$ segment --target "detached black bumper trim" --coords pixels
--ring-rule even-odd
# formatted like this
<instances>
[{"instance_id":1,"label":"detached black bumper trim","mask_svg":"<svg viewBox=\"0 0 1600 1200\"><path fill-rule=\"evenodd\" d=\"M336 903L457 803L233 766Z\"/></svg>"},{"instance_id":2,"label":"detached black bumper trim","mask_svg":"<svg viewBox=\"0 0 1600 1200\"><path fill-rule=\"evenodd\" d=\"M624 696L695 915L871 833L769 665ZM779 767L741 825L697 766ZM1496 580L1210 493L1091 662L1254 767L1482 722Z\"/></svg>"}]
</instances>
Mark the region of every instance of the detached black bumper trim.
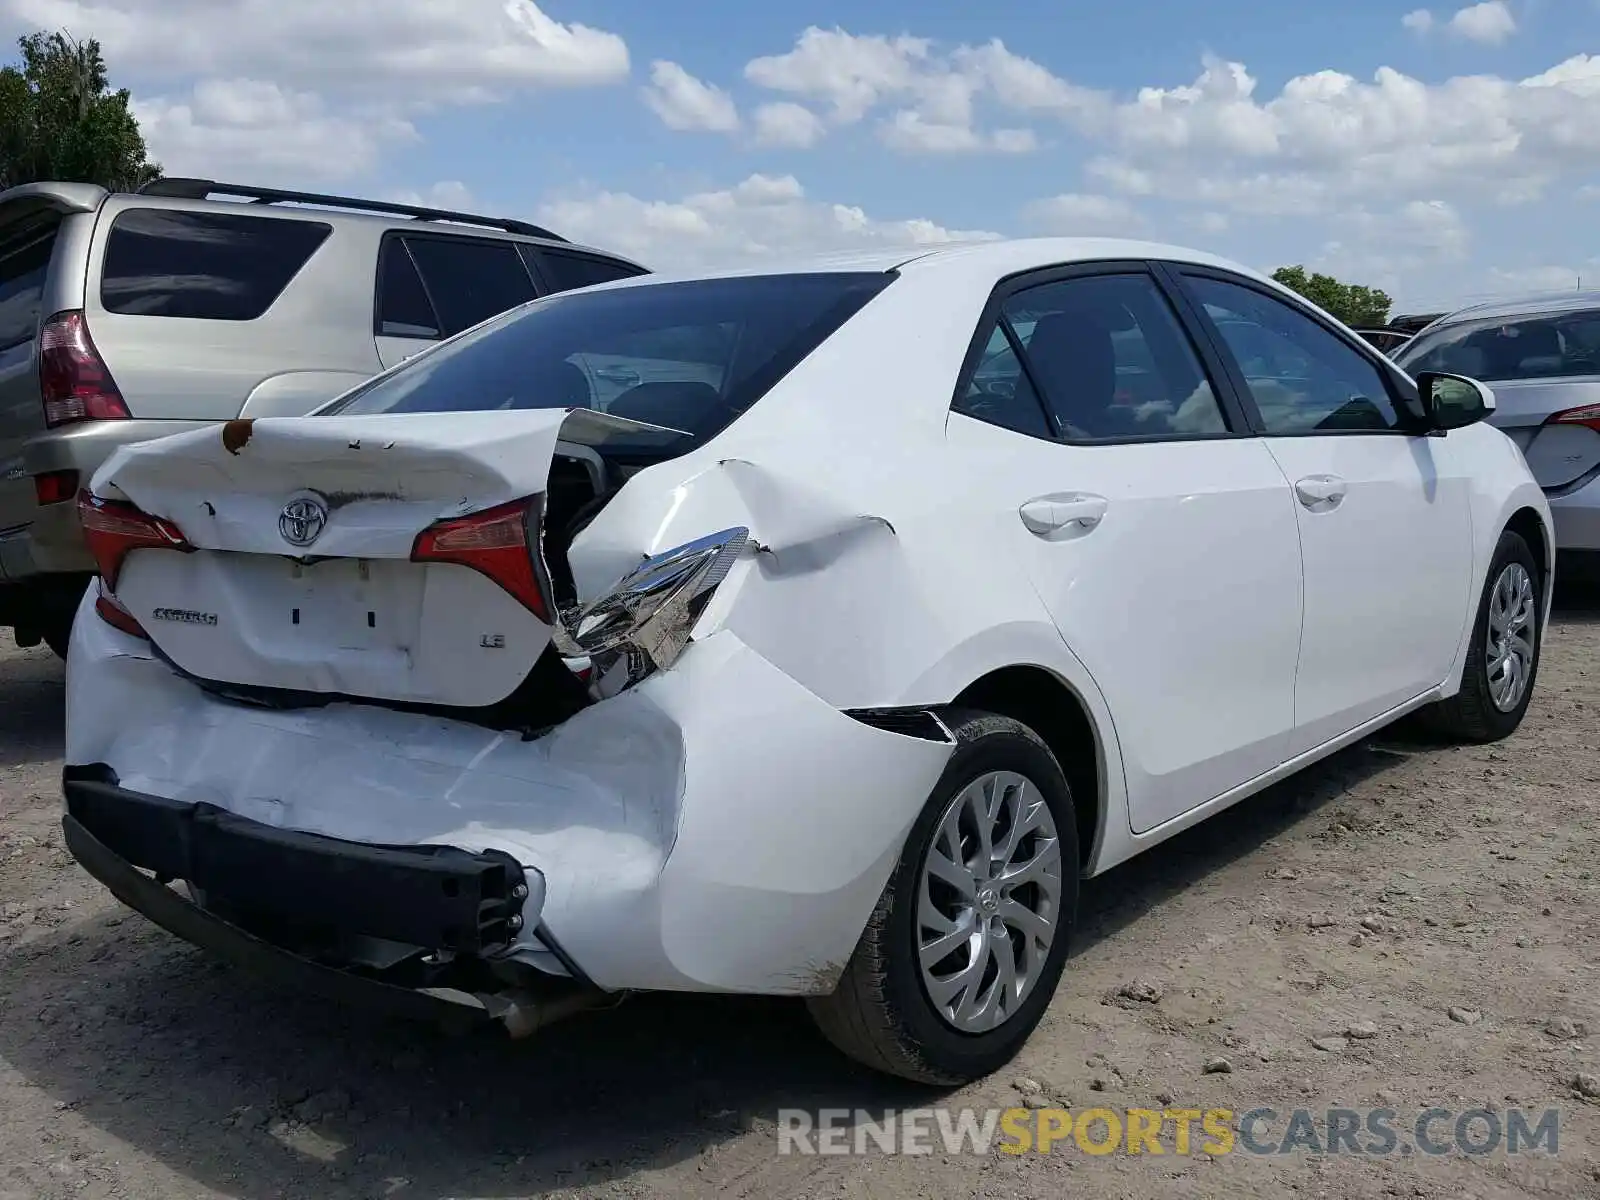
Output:
<instances>
[{"instance_id":1,"label":"detached black bumper trim","mask_svg":"<svg viewBox=\"0 0 1600 1200\"><path fill-rule=\"evenodd\" d=\"M78 862L116 897L174 935L245 971L289 988L335 1002L408 1019L456 1026L488 1023L492 1015L480 1001L463 993L446 995L396 985L315 963L257 938L201 908L132 866L88 831L70 812L62 818L66 845Z\"/></svg>"},{"instance_id":2,"label":"detached black bumper trim","mask_svg":"<svg viewBox=\"0 0 1600 1200\"><path fill-rule=\"evenodd\" d=\"M480 955L505 949L517 938L531 894L534 919L542 907L543 880L535 874L531 880L511 856L493 852L478 854L447 846L382 846L281 829L235 815L214 805L186 803L125 789L104 778L86 778L81 768L63 779L67 817L101 849L162 879L181 879L234 905L303 926L378 938L434 950Z\"/></svg>"}]
</instances>

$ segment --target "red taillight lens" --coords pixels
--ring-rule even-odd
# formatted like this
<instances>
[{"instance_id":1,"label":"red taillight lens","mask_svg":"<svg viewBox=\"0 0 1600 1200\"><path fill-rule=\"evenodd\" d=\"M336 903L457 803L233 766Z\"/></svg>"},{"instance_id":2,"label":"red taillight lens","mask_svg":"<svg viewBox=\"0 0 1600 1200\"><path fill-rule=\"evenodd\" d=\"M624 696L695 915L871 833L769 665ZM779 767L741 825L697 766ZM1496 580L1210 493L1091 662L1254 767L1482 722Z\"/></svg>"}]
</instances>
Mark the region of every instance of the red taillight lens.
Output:
<instances>
[{"instance_id":1,"label":"red taillight lens","mask_svg":"<svg viewBox=\"0 0 1600 1200\"><path fill-rule=\"evenodd\" d=\"M78 510L87 546L94 558L107 588L114 589L122 564L128 553L136 549L159 548L188 552L194 549L178 527L165 519L150 516L133 505L97 497L85 490L79 493Z\"/></svg>"},{"instance_id":2,"label":"red taillight lens","mask_svg":"<svg viewBox=\"0 0 1600 1200\"><path fill-rule=\"evenodd\" d=\"M52 427L88 420L125 419L131 416L107 367L92 341L83 312L73 310L54 314L42 327L39 338L39 365L41 396L47 426Z\"/></svg>"},{"instance_id":3,"label":"red taillight lens","mask_svg":"<svg viewBox=\"0 0 1600 1200\"><path fill-rule=\"evenodd\" d=\"M453 563L479 571L502 587L541 620L550 623L550 610L535 562L539 502L539 498L516 501L464 517L440 521L422 531L416 538L411 555L411 561Z\"/></svg>"},{"instance_id":4,"label":"red taillight lens","mask_svg":"<svg viewBox=\"0 0 1600 1200\"><path fill-rule=\"evenodd\" d=\"M62 470L34 476L37 503L41 506L51 505L71 500L78 492L79 476L77 470Z\"/></svg>"},{"instance_id":5,"label":"red taillight lens","mask_svg":"<svg viewBox=\"0 0 1600 1200\"><path fill-rule=\"evenodd\" d=\"M122 632L148 641L148 635L136 619L113 598L107 595L102 591L96 600L95 608L98 615L110 625Z\"/></svg>"},{"instance_id":6,"label":"red taillight lens","mask_svg":"<svg viewBox=\"0 0 1600 1200\"><path fill-rule=\"evenodd\" d=\"M1586 426L1600 433L1600 404L1592 404L1556 413L1547 419L1547 424L1570 424Z\"/></svg>"}]
</instances>

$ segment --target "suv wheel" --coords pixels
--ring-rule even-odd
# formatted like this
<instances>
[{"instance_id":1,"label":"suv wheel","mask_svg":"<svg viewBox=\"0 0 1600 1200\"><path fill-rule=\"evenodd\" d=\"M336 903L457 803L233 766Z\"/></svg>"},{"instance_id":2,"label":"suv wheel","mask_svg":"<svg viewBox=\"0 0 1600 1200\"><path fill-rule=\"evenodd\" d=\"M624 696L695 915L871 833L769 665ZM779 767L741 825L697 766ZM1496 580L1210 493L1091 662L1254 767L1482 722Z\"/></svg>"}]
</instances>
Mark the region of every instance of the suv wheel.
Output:
<instances>
[{"instance_id":1,"label":"suv wheel","mask_svg":"<svg viewBox=\"0 0 1600 1200\"><path fill-rule=\"evenodd\" d=\"M835 993L808 1001L812 1016L826 1037L844 1053L870 1067L922 1083L959 1084L991 1073L1012 1059L1042 1018L1064 967L1077 904L1079 869L1077 828L1070 790L1054 756L1034 732L1010 718L978 712L951 712L945 718L959 744L912 831Z\"/></svg>"}]
</instances>

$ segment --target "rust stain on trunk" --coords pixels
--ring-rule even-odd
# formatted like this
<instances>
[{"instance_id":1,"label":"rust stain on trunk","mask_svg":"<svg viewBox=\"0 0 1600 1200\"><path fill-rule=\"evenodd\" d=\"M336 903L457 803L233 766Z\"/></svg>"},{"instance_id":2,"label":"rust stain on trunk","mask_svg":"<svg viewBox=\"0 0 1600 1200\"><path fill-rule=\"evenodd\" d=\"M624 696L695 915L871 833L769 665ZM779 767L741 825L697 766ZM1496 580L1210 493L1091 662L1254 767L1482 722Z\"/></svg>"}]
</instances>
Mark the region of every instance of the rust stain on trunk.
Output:
<instances>
[{"instance_id":1,"label":"rust stain on trunk","mask_svg":"<svg viewBox=\"0 0 1600 1200\"><path fill-rule=\"evenodd\" d=\"M253 419L237 419L229 421L222 426L221 436L223 445L229 453L237 455L250 439L253 429Z\"/></svg>"}]
</instances>

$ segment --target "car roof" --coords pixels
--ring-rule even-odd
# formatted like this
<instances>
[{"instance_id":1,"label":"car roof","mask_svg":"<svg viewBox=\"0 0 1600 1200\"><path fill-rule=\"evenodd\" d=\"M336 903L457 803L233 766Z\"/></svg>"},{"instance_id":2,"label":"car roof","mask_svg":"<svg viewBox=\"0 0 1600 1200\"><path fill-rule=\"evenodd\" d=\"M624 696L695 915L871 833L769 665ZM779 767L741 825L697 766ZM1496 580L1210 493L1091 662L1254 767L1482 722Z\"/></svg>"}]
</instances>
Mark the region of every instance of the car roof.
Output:
<instances>
[{"instance_id":1,"label":"car roof","mask_svg":"<svg viewBox=\"0 0 1600 1200\"><path fill-rule=\"evenodd\" d=\"M1461 308L1437 319L1431 327L1436 328L1465 321L1568 312L1600 307L1600 291L1563 291L1534 293L1515 298L1490 301Z\"/></svg>"},{"instance_id":2,"label":"car roof","mask_svg":"<svg viewBox=\"0 0 1600 1200\"><path fill-rule=\"evenodd\" d=\"M897 249L812 254L709 268L668 271L599 285L608 288L708 279L838 271L884 272L898 270L909 275L932 272L969 274L974 284L988 286L1001 278L1024 271L1094 261L1159 259L1220 268L1277 286L1263 274L1241 264L1201 250L1164 243L1114 238L1051 237L975 240Z\"/></svg>"}]
</instances>

